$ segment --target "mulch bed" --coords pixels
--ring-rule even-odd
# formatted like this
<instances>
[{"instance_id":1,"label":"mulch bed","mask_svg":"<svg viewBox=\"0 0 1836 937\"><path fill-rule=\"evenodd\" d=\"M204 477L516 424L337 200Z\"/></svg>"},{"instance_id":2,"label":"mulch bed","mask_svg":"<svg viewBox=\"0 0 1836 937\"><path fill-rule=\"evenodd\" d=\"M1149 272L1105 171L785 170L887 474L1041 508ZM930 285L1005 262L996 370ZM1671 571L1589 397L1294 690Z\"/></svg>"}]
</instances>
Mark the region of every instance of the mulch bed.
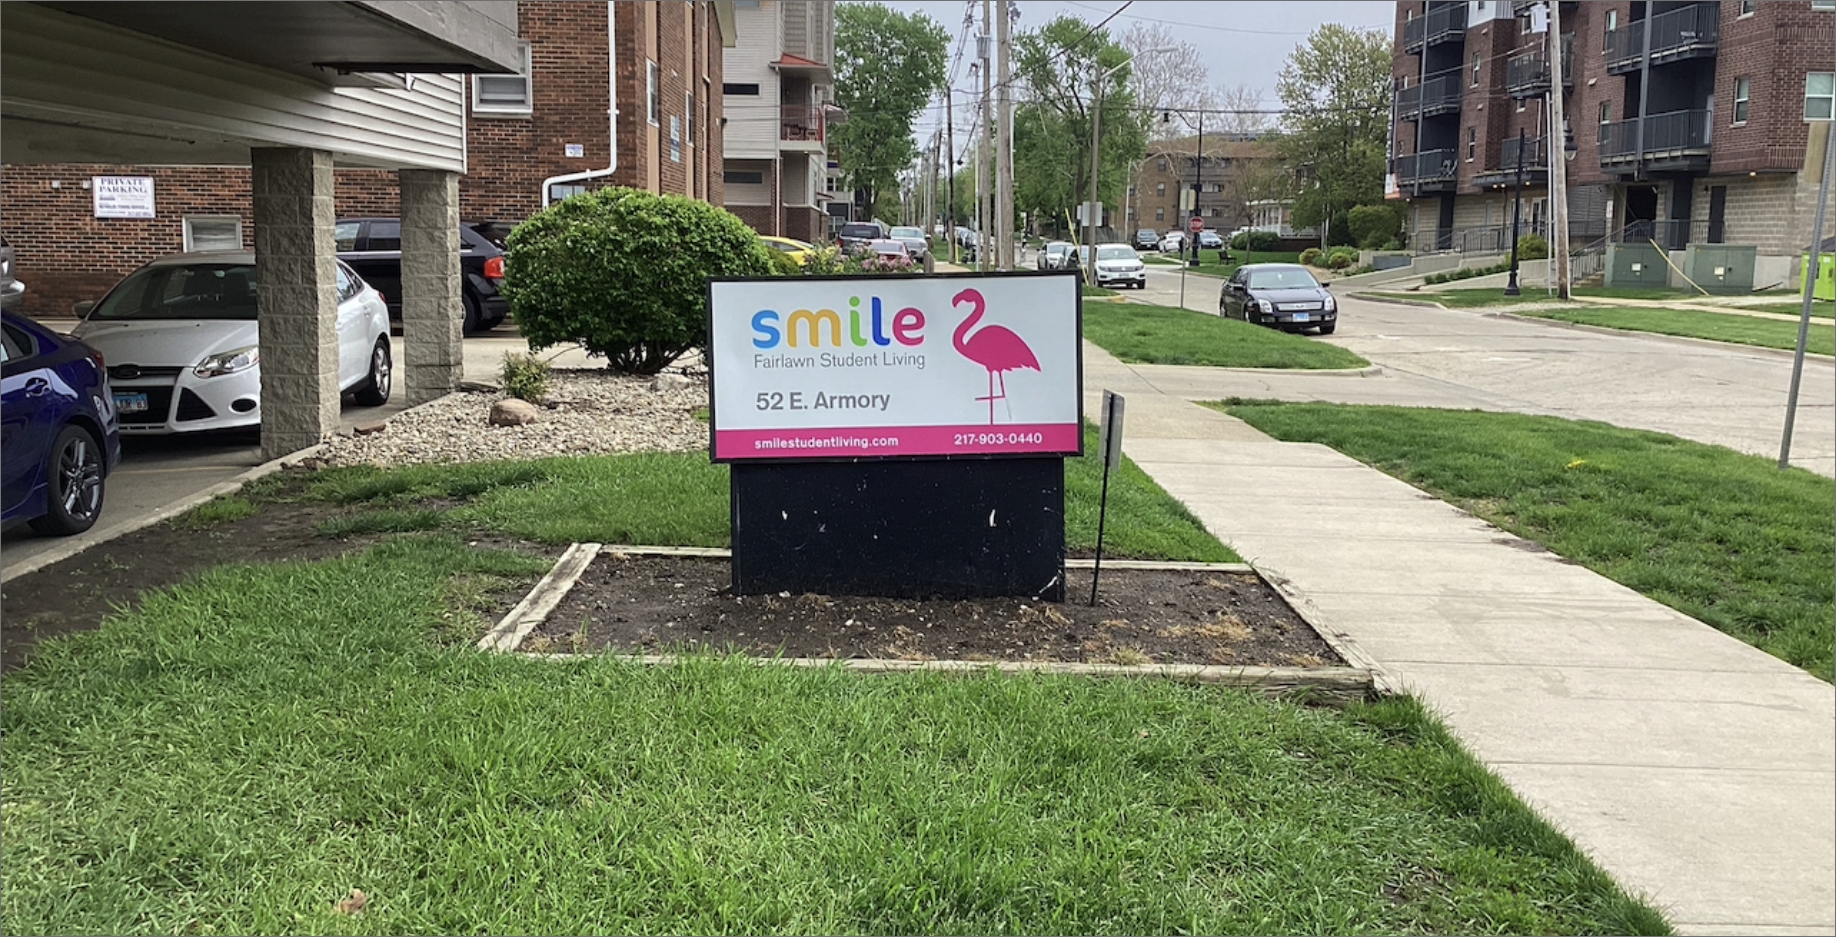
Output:
<instances>
[{"instance_id":1,"label":"mulch bed","mask_svg":"<svg viewBox=\"0 0 1836 937\"><path fill-rule=\"evenodd\" d=\"M1118 664L1173 663L1243 666L1330 667L1345 663L1286 602L1255 574L1207 570L1104 569L1097 605L1088 605L1089 570L1073 570L1072 601L1053 603L1025 599L913 600L807 594L734 597L730 592L729 565L724 559L603 554L595 558L555 610L518 648L532 653L616 651L631 653L659 653L698 648L803 658L1109 663Z\"/></svg>"}]
</instances>

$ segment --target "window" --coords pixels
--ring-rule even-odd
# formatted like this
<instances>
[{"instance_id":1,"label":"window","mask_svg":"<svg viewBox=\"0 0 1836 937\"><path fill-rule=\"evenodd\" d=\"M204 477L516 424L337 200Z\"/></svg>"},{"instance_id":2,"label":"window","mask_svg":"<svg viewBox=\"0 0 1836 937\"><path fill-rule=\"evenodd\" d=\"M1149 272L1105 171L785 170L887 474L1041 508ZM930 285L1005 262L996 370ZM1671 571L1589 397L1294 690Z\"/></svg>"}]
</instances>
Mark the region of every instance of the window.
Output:
<instances>
[{"instance_id":1,"label":"window","mask_svg":"<svg viewBox=\"0 0 1836 937\"><path fill-rule=\"evenodd\" d=\"M1608 10L1606 20L1606 27L1603 33L1603 50L1611 51L1613 32L1618 29L1618 10Z\"/></svg>"},{"instance_id":2,"label":"window","mask_svg":"<svg viewBox=\"0 0 1836 937\"><path fill-rule=\"evenodd\" d=\"M473 76L473 111L479 113L506 114L529 114L532 110L532 54L530 43L518 43L521 65L518 73L513 75L489 75L481 74Z\"/></svg>"},{"instance_id":3,"label":"window","mask_svg":"<svg viewBox=\"0 0 1836 937\"><path fill-rule=\"evenodd\" d=\"M758 96L760 92L760 85L756 83L723 83L723 95Z\"/></svg>"},{"instance_id":4,"label":"window","mask_svg":"<svg viewBox=\"0 0 1836 937\"><path fill-rule=\"evenodd\" d=\"M1527 99L1523 98L1518 98L1516 101L1516 110L1519 114L1525 112L1527 107Z\"/></svg>"},{"instance_id":5,"label":"window","mask_svg":"<svg viewBox=\"0 0 1836 937\"><path fill-rule=\"evenodd\" d=\"M694 123L695 107L692 92L685 92L685 111L683 140L687 146L694 146Z\"/></svg>"},{"instance_id":6,"label":"window","mask_svg":"<svg viewBox=\"0 0 1836 937\"><path fill-rule=\"evenodd\" d=\"M1157 183L1156 195L1164 197L1166 193L1166 187L1165 183Z\"/></svg>"},{"instance_id":7,"label":"window","mask_svg":"<svg viewBox=\"0 0 1836 937\"><path fill-rule=\"evenodd\" d=\"M1836 115L1836 73L1828 72L1811 72L1806 75L1805 87L1804 120L1829 120Z\"/></svg>"},{"instance_id":8,"label":"window","mask_svg":"<svg viewBox=\"0 0 1836 937\"><path fill-rule=\"evenodd\" d=\"M1220 208L1215 207L1209 210L1210 217L1216 218L1222 216L1222 212Z\"/></svg>"},{"instance_id":9,"label":"window","mask_svg":"<svg viewBox=\"0 0 1836 937\"><path fill-rule=\"evenodd\" d=\"M1745 124L1748 118L1748 114L1750 98L1750 79L1745 77L1735 79L1734 92L1734 105L1733 120L1736 125Z\"/></svg>"},{"instance_id":10,"label":"window","mask_svg":"<svg viewBox=\"0 0 1836 937\"><path fill-rule=\"evenodd\" d=\"M1155 214L1155 221L1165 221L1165 208L1157 208Z\"/></svg>"},{"instance_id":11,"label":"window","mask_svg":"<svg viewBox=\"0 0 1836 937\"><path fill-rule=\"evenodd\" d=\"M744 170L728 170L723 173L724 183L736 185L759 185L764 184L764 175L762 171L754 170L750 171Z\"/></svg>"},{"instance_id":12,"label":"window","mask_svg":"<svg viewBox=\"0 0 1836 937\"><path fill-rule=\"evenodd\" d=\"M1168 171L1168 160L1162 157L1158 162L1158 169L1160 172L1164 172Z\"/></svg>"},{"instance_id":13,"label":"window","mask_svg":"<svg viewBox=\"0 0 1836 937\"><path fill-rule=\"evenodd\" d=\"M357 296L361 289L361 280L341 262L337 262L336 267L336 283L339 303L345 302Z\"/></svg>"},{"instance_id":14,"label":"window","mask_svg":"<svg viewBox=\"0 0 1836 937\"><path fill-rule=\"evenodd\" d=\"M6 325L2 327L4 331L4 361L11 361L32 357L36 353L36 346L35 342L30 334L11 325Z\"/></svg>"},{"instance_id":15,"label":"window","mask_svg":"<svg viewBox=\"0 0 1836 937\"><path fill-rule=\"evenodd\" d=\"M1128 195L1131 197L1137 195L1137 187L1132 185L1128 187Z\"/></svg>"},{"instance_id":16,"label":"window","mask_svg":"<svg viewBox=\"0 0 1836 937\"><path fill-rule=\"evenodd\" d=\"M399 221L371 221L369 225L364 249L371 251L397 251L401 249Z\"/></svg>"},{"instance_id":17,"label":"window","mask_svg":"<svg viewBox=\"0 0 1836 937\"><path fill-rule=\"evenodd\" d=\"M1836 11L1836 0L1812 0L1810 5L1812 10L1817 11Z\"/></svg>"},{"instance_id":18,"label":"window","mask_svg":"<svg viewBox=\"0 0 1836 937\"><path fill-rule=\"evenodd\" d=\"M1475 52L1473 57L1471 85L1476 88L1480 82L1483 54Z\"/></svg>"},{"instance_id":19,"label":"window","mask_svg":"<svg viewBox=\"0 0 1836 937\"><path fill-rule=\"evenodd\" d=\"M352 251L356 249L356 242L360 228L360 222L351 221L336 224L334 231L335 251Z\"/></svg>"},{"instance_id":20,"label":"window","mask_svg":"<svg viewBox=\"0 0 1836 937\"><path fill-rule=\"evenodd\" d=\"M1743 0L1740 6L1740 16L1744 17L1754 15L1757 5L1757 0Z\"/></svg>"},{"instance_id":21,"label":"window","mask_svg":"<svg viewBox=\"0 0 1836 937\"><path fill-rule=\"evenodd\" d=\"M652 125L660 125L660 72L659 65L653 61L647 61L647 122Z\"/></svg>"},{"instance_id":22,"label":"window","mask_svg":"<svg viewBox=\"0 0 1836 937\"><path fill-rule=\"evenodd\" d=\"M550 186L549 193L552 201L561 201L573 196L586 193L588 189L586 185L572 184L556 184Z\"/></svg>"},{"instance_id":23,"label":"window","mask_svg":"<svg viewBox=\"0 0 1836 937\"><path fill-rule=\"evenodd\" d=\"M1608 133L1607 129L1611 119L1611 107L1610 102L1601 102L1599 106L1598 125L1599 123L1599 140L1604 143Z\"/></svg>"},{"instance_id":24,"label":"window","mask_svg":"<svg viewBox=\"0 0 1836 937\"><path fill-rule=\"evenodd\" d=\"M239 216L186 216L183 220L183 249L188 252L197 251L240 251L244 246L241 221Z\"/></svg>"},{"instance_id":25,"label":"window","mask_svg":"<svg viewBox=\"0 0 1836 937\"><path fill-rule=\"evenodd\" d=\"M1467 162L1475 160L1477 151L1476 138L1476 129L1471 127L1467 127L1466 158Z\"/></svg>"}]
</instances>

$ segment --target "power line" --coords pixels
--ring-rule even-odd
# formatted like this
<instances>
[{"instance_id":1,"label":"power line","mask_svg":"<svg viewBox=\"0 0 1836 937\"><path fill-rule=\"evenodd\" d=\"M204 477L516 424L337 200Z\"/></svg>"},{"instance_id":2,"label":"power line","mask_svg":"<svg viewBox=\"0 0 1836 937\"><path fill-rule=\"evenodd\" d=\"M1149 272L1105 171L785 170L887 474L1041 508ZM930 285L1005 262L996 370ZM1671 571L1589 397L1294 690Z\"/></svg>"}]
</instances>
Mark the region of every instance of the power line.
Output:
<instances>
[{"instance_id":1,"label":"power line","mask_svg":"<svg viewBox=\"0 0 1836 937\"><path fill-rule=\"evenodd\" d=\"M1193 23L1129 14L1122 18L1189 28L1206 29L1229 33L1271 36L1308 36L1307 32L1257 30L1198 23ZM1088 4L1065 0L1068 5L1101 12L1101 8Z\"/></svg>"}]
</instances>

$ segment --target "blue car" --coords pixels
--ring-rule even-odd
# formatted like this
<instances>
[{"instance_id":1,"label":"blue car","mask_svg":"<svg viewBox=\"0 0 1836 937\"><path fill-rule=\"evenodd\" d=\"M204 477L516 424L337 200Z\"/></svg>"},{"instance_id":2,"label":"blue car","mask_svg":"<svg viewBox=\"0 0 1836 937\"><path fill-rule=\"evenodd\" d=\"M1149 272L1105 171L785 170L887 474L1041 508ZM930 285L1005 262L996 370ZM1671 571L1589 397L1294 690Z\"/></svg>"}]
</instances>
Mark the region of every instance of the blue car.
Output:
<instances>
[{"instance_id":1,"label":"blue car","mask_svg":"<svg viewBox=\"0 0 1836 937\"><path fill-rule=\"evenodd\" d=\"M87 531L101 515L106 477L119 462L121 447L116 413L103 358L91 347L11 312L3 313L4 353L0 383L0 474L3 478L4 527L27 521L40 535L65 536Z\"/></svg>"}]
</instances>

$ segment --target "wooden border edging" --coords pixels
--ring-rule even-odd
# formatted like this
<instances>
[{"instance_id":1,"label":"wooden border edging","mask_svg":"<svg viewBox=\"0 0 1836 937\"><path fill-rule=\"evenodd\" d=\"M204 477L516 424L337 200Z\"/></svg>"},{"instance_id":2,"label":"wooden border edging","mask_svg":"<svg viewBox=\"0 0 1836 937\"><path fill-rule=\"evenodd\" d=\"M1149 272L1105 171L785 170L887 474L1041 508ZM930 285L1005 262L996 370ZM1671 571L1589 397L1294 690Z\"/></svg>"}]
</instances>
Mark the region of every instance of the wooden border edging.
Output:
<instances>
[{"instance_id":1,"label":"wooden border edging","mask_svg":"<svg viewBox=\"0 0 1836 937\"><path fill-rule=\"evenodd\" d=\"M1238 667L1215 665L1175 664L1124 665L1065 662L1024 662L948 660L914 661L882 659L770 658L745 658L755 665L775 665L809 668L835 667L865 674L894 674L928 672L1073 675L1111 677L1151 677L1256 691L1271 698L1300 694L1314 700L1339 707L1370 698L1376 685L1371 671L1358 667L1336 668ZM558 653L525 655L533 659L562 662L607 659L644 666L672 666L684 660L680 655L586 654Z\"/></svg>"},{"instance_id":2,"label":"wooden border edging","mask_svg":"<svg viewBox=\"0 0 1836 937\"><path fill-rule=\"evenodd\" d=\"M576 543L569 547L551 569L511 611L477 643L478 649L502 653L514 651L528 635L551 614L602 548L598 543Z\"/></svg>"}]
</instances>

